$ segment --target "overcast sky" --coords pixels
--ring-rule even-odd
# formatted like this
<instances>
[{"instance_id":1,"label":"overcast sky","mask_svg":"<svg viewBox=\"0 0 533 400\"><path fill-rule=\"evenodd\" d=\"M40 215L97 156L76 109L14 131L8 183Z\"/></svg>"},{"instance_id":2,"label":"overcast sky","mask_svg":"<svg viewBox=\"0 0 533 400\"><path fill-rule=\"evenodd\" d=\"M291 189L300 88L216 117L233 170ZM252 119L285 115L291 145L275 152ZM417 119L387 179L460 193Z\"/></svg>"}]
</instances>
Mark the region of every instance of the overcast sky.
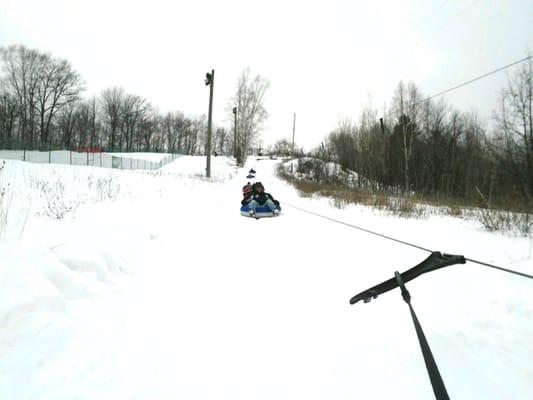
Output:
<instances>
[{"instance_id":1,"label":"overcast sky","mask_svg":"<svg viewBox=\"0 0 533 400\"><path fill-rule=\"evenodd\" d=\"M271 86L267 94L267 106L270 116L263 138L267 144L281 137L291 137L293 112L297 113L296 142L311 149L344 117L357 118L361 107L370 102L382 110L400 80L414 81L427 96L524 57L533 50L533 0L433 0L311 1L193 0L187 1L135 0L0 0L0 46L22 44L69 60L87 83L88 95L99 94L102 89L112 86L122 86L130 93L144 96L162 112L180 110L189 115L207 113L208 91L203 82L205 73L213 67L216 71L214 117L216 123L231 126L226 115L226 109L235 90L238 74L247 67L269 79ZM500 73L446 95L448 100L462 110L476 110L482 118L488 119L496 104L498 92L505 82L506 73Z\"/></svg>"}]
</instances>

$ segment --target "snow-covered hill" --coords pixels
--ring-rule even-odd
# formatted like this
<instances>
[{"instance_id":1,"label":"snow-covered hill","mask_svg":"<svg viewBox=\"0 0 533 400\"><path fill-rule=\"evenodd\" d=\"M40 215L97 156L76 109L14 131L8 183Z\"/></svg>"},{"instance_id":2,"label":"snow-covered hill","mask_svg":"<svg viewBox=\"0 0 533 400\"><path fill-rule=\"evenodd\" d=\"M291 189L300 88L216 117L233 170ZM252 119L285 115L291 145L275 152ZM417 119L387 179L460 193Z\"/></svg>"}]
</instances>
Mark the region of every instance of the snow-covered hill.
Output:
<instances>
[{"instance_id":1,"label":"snow-covered hill","mask_svg":"<svg viewBox=\"0 0 533 400\"><path fill-rule=\"evenodd\" d=\"M0 179L0 189L7 188L3 203L8 216L0 247L0 399L316 399L363 398L427 399L433 397L408 310L397 289L368 304L348 305L349 297L420 262L428 254L296 210L294 205L410 241L427 248L477 258L533 274L532 240L486 232L472 222L437 215L424 220L409 220L380 215L364 207L349 206L341 210L331 207L327 199L300 198L294 189L275 177L276 161L251 160L244 170L236 168L229 158L213 157L213 180L204 179L204 157L182 157L155 172L120 171L86 167L54 166L8 161ZM451 398L464 399L528 399L533 397L533 281L470 264L438 270L407 284ZM257 178L282 203L283 213L279 218L256 220L239 216L240 191L250 167L258 171ZM59 216L50 211L64 206L71 207Z\"/></svg>"},{"instance_id":2,"label":"snow-covered hill","mask_svg":"<svg viewBox=\"0 0 533 400\"><path fill-rule=\"evenodd\" d=\"M283 172L290 174L296 178L310 181L321 182L327 184L338 184L345 185L349 187L357 185L362 186L369 186L373 183L351 170L344 170L340 164L333 162L325 162L317 158L305 157L288 161L282 164Z\"/></svg>"}]
</instances>

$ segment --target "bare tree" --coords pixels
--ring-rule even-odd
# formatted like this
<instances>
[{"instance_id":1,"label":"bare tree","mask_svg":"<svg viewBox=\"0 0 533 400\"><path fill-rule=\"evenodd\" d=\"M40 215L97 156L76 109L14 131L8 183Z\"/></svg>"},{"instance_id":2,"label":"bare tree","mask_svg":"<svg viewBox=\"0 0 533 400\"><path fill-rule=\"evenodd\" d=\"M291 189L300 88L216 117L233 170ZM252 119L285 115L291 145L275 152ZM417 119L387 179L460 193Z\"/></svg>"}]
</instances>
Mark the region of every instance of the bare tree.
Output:
<instances>
[{"instance_id":1,"label":"bare tree","mask_svg":"<svg viewBox=\"0 0 533 400\"><path fill-rule=\"evenodd\" d=\"M107 145L110 151L115 151L121 127L122 105L125 94L124 90L122 88L114 87L113 88L107 89L102 92L100 99L100 108L106 133L108 138Z\"/></svg>"},{"instance_id":2,"label":"bare tree","mask_svg":"<svg viewBox=\"0 0 533 400\"><path fill-rule=\"evenodd\" d=\"M98 142L98 133L100 130L99 128L98 113L96 101L96 98L93 97L87 101L90 107L90 146L93 150Z\"/></svg>"},{"instance_id":3,"label":"bare tree","mask_svg":"<svg viewBox=\"0 0 533 400\"><path fill-rule=\"evenodd\" d=\"M22 46L5 47L0 47L0 145L4 147L22 146L26 151L39 145L48 147L58 145L69 148L76 146L91 147L104 146L109 150L132 151L146 149L181 151L191 154L203 154L206 141L206 117L185 118L180 111L164 117L142 97L126 93L122 88L114 87L104 90L98 100L94 99L82 100L80 96L84 88L81 79L68 62ZM250 94L257 94L258 79L246 83L243 101L243 110L247 110L244 115L258 115L257 108L262 102ZM228 136L223 129L218 131L217 144L227 148ZM252 132L257 132L257 123L252 123Z\"/></svg>"},{"instance_id":4,"label":"bare tree","mask_svg":"<svg viewBox=\"0 0 533 400\"><path fill-rule=\"evenodd\" d=\"M77 103L71 103L64 107L58 114L58 124L57 122L60 137L59 142L68 149L71 149L74 142L75 128L75 116L76 110L79 104Z\"/></svg>"},{"instance_id":5,"label":"bare tree","mask_svg":"<svg viewBox=\"0 0 533 400\"><path fill-rule=\"evenodd\" d=\"M502 91L500 101L500 110L494 116L499 130L497 139L502 146L503 151L495 151L502 165L514 179L525 197L531 202L533 194L533 114L532 110L533 100L533 63L530 59L508 82L507 87Z\"/></svg>"},{"instance_id":6,"label":"bare tree","mask_svg":"<svg viewBox=\"0 0 533 400\"><path fill-rule=\"evenodd\" d=\"M423 105L421 124L423 135L421 139L425 142L425 146L419 149L418 153L424 162L425 169L419 179L424 181L424 185L430 186L434 196L439 192L442 182L445 162L444 158L445 138L448 125L447 117L450 111L449 107L446 103L442 102L436 104L430 101L426 101Z\"/></svg>"},{"instance_id":7,"label":"bare tree","mask_svg":"<svg viewBox=\"0 0 533 400\"><path fill-rule=\"evenodd\" d=\"M83 87L80 76L73 69L68 61L53 58L47 54L40 54L38 60L38 70L36 90L36 102L40 134L40 140L42 144L50 142L50 126L57 112L63 107L78 100Z\"/></svg>"},{"instance_id":8,"label":"bare tree","mask_svg":"<svg viewBox=\"0 0 533 400\"><path fill-rule=\"evenodd\" d=\"M74 116L74 129L76 133L75 140L75 147L89 147L91 138L92 128L92 104L88 101L83 101L77 106Z\"/></svg>"},{"instance_id":9,"label":"bare tree","mask_svg":"<svg viewBox=\"0 0 533 400\"><path fill-rule=\"evenodd\" d=\"M329 134L328 139L329 145L333 148L333 152L336 156L335 161L339 163L342 167L353 170L357 170L358 152L356 141L357 127L351 120L344 118L338 122L338 126L333 132Z\"/></svg>"},{"instance_id":10,"label":"bare tree","mask_svg":"<svg viewBox=\"0 0 533 400\"><path fill-rule=\"evenodd\" d=\"M128 94L124 96L121 107L121 131L120 148L129 151L134 151L134 136L142 119L145 118L146 114L150 108L149 104L143 97Z\"/></svg>"},{"instance_id":11,"label":"bare tree","mask_svg":"<svg viewBox=\"0 0 533 400\"><path fill-rule=\"evenodd\" d=\"M217 149L218 154L228 154L231 152L232 144L232 139L231 135L229 135L227 130L222 127L216 128L215 137L215 149Z\"/></svg>"},{"instance_id":12,"label":"bare tree","mask_svg":"<svg viewBox=\"0 0 533 400\"><path fill-rule=\"evenodd\" d=\"M248 67L241 74L239 78L235 95L231 103L237 107L237 114L238 149L243 163L250 148L255 145L265 122L268 116L264 103L265 94L269 86L269 82L264 78L259 75L251 76L251 71Z\"/></svg>"},{"instance_id":13,"label":"bare tree","mask_svg":"<svg viewBox=\"0 0 533 400\"><path fill-rule=\"evenodd\" d=\"M0 143L9 148L14 145L13 141L15 136L15 132L17 121L17 114L19 111L17 104L16 98L9 93L4 91L0 92Z\"/></svg>"},{"instance_id":14,"label":"bare tree","mask_svg":"<svg viewBox=\"0 0 533 400\"><path fill-rule=\"evenodd\" d=\"M35 113L37 101L37 96L36 92L39 81L38 71L39 55L37 51L28 49L23 46L11 46L7 48L0 48L0 54L2 58L5 76L5 81L9 92L15 97L18 104L19 114L19 136L26 146L32 146L34 142L35 124Z\"/></svg>"},{"instance_id":15,"label":"bare tree","mask_svg":"<svg viewBox=\"0 0 533 400\"><path fill-rule=\"evenodd\" d=\"M137 150L151 151L152 140L160 130L159 118L157 110L153 106L149 105L141 117L139 124L139 135L138 146Z\"/></svg>"},{"instance_id":16,"label":"bare tree","mask_svg":"<svg viewBox=\"0 0 533 400\"><path fill-rule=\"evenodd\" d=\"M25 146L34 146L37 132L39 134L38 139L41 144L52 142L51 133L51 128L58 111L67 104L77 101L83 88L80 77L66 60L53 58L48 54L42 54L35 50L28 49L23 46L13 46L0 49L5 73L4 80L9 93L15 98L18 104L19 136L25 142Z\"/></svg>"},{"instance_id":17,"label":"bare tree","mask_svg":"<svg viewBox=\"0 0 533 400\"><path fill-rule=\"evenodd\" d=\"M155 108L151 114L151 125L152 132L150 136L150 140L145 147L145 151L164 152L165 150L166 138L165 136L163 122L164 118ZM150 126L148 123L144 126L146 127ZM168 152L172 150L167 149Z\"/></svg>"},{"instance_id":18,"label":"bare tree","mask_svg":"<svg viewBox=\"0 0 533 400\"><path fill-rule=\"evenodd\" d=\"M413 151L413 145L415 138L419 133L417 124L418 120L421 100L420 92L414 84L410 82L406 88L404 83L401 81L396 90L393 99L393 109L398 118L397 132L401 137L403 156L404 182L404 190L409 192L410 184L409 166Z\"/></svg>"},{"instance_id":19,"label":"bare tree","mask_svg":"<svg viewBox=\"0 0 533 400\"><path fill-rule=\"evenodd\" d=\"M283 138L276 141L270 150L270 153L274 155L283 156L290 156L292 152L292 139L288 138Z\"/></svg>"},{"instance_id":20,"label":"bare tree","mask_svg":"<svg viewBox=\"0 0 533 400\"><path fill-rule=\"evenodd\" d=\"M188 132L190 121L184 117L183 113L178 111L173 113L168 113L163 117L162 122L162 131L165 138L166 145L167 151L171 152L182 151L182 144L185 136Z\"/></svg>"},{"instance_id":21,"label":"bare tree","mask_svg":"<svg viewBox=\"0 0 533 400\"><path fill-rule=\"evenodd\" d=\"M206 149L207 117L205 114L200 116L192 119L190 127L189 148L188 154L192 155L197 154L206 154Z\"/></svg>"}]
</instances>

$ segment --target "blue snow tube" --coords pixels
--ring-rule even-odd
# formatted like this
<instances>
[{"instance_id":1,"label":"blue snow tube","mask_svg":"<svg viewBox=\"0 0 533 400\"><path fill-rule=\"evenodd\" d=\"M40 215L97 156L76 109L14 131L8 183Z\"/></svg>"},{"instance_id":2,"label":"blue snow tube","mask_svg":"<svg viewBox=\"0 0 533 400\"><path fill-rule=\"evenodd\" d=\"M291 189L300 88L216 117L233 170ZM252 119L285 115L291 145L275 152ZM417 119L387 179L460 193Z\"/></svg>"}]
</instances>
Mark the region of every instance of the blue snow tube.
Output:
<instances>
[{"instance_id":1,"label":"blue snow tube","mask_svg":"<svg viewBox=\"0 0 533 400\"><path fill-rule=\"evenodd\" d=\"M258 218L267 217L274 217L275 215L269 207L265 206L260 206L255 209L256 212L254 217ZM250 217L252 216L248 213L250 209L248 205L243 205L245 206L241 206L240 213L244 216ZM281 211L281 207L279 206L276 208Z\"/></svg>"}]
</instances>

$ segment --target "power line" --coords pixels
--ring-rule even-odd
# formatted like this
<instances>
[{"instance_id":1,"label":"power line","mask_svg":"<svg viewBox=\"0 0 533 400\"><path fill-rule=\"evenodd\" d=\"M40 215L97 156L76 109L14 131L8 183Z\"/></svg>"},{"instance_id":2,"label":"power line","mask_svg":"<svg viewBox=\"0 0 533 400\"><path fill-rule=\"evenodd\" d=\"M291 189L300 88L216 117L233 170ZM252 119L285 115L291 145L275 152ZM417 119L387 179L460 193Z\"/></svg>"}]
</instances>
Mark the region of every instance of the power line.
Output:
<instances>
[{"instance_id":1,"label":"power line","mask_svg":"<svg viewBox=\"0 0 533 400\"><path fill-rule=\"evenodd\" d=\"M492 71L467 81L448 89L428 97L414 104L417 105L423 103L431 99L442 95L472 83L479 80L496 73L504 70L510 67L523 62L531 59L533 56L529 56L511 63Z\"/></svg>"},{"instance_id":2,"label":"power line","mask_svg":"<svg viewBox=\"0 0 533 400\"><path fill-rule=\"evenodd\" d=\"M349 227L355 229L389 240L427 252L433 253L433 251L418 245L389 236L364 228L339 220L308 210L287 203L283 203L286 205L293 208L306 213ZM465 260L473 263L492 268L500 270L506 272L531 279L533 279L533 276L528 274L517 271L512 270L505 268L492 264L477 260L465 257Z\"/></svg>"}]
</instances>

